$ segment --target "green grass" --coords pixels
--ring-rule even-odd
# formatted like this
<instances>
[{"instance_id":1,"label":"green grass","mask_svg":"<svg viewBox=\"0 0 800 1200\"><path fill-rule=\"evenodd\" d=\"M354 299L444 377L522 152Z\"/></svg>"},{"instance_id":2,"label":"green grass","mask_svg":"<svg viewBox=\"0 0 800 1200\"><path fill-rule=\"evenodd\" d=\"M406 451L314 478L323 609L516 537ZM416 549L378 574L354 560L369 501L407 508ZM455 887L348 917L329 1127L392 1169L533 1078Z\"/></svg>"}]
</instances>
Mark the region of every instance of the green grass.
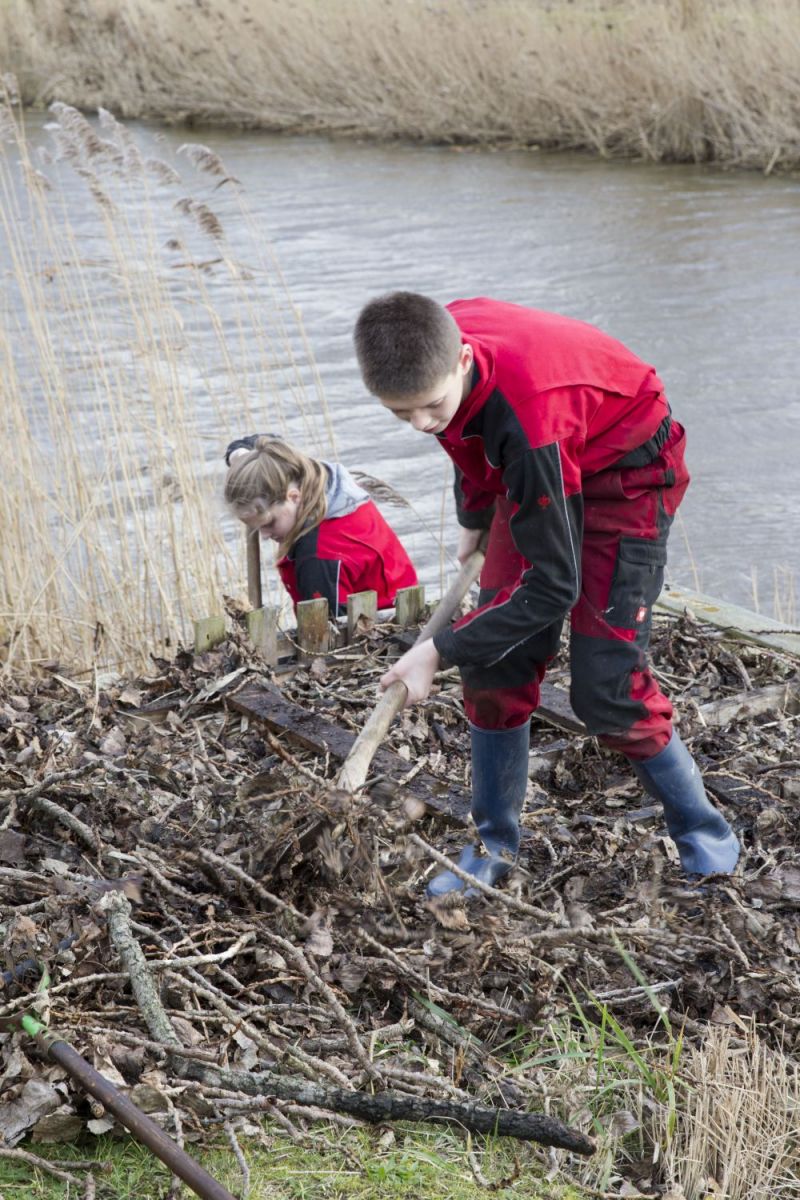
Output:
<instances>
[{"instance_id":1,"label":"green grass","mask_svg":"<svg viewBox=\"0 0 800 1200\"><path fill-rule=\"evenodd\" d=\"M249 1200L366 1200L373 1197L413 1197L417 1200L474 1200L487 1194L486 1187L476 1182L468 1162L464 1141L451 1132L396 1129L393 1145L386 1146L385 1131L343 1130L333 1126L317 1126L312 1130L313 1150L266 1126L264 1137L241 1142L251 1173ZM96 1175L98 1200L155 1200L167 1194L170 1175L147 1150L131 1139L103 1137L78 1145L25 1145L26 1150L59 1163L66 1170L70 1161L93 1159L110 1163L110 1171ZM546 1182L532 1147L524 1144L484 1139L471 1143L482 1176L498 1189L491 1195L520 1200L580 1200L581 1192L556 1187ZM5 1200L76 1200L76 1189L24 1164L0 1159L0 1192ZM186 1148L236 1196L241 1195L242 1175L226 1141L203 1154L189 1144Z\"/></svg>"}]
</instances>

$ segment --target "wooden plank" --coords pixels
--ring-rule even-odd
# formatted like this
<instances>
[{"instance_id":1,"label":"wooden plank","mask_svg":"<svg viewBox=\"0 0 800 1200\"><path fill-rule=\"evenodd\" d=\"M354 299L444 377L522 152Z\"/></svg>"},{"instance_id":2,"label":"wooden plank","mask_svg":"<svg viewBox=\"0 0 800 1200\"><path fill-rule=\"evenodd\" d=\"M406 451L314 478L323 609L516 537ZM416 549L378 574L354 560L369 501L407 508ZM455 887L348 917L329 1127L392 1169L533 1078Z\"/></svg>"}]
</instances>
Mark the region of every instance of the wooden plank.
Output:
<instances>
[{"instance_id":1,"label":"wooden plank","mask_svg":"<svg viewBox=\"0 0 800 1200\"><path fill-rule=\"evenodd\" d=\"M681 615L687 607L699 620L723 630L734 639L748 641L784 652L800 656L800 628L792 627L763 615L686 588L671 586L662 591L656 607L665 611Z\"/></svg>"},{"instance_id":2,"label":"wooden plank","mask_svg":"<svg viewBox=\"0 0 800 1200\"><path fill-rule=\"evenodd\" d=\"M267 663L274 666L278 661L278 631L277 627L280 609L273 606L264 606L252 610L246 614L246 620L248 636L251 643L261 654Z\"/></svg>"},{"instance_id":3,"label":"wooden plank","mask_svg":"<svg viewBox=\"0 0 800 1200\"><path fill-rule=\"evenodd\" d=\"M297 637L301 661L326 653L329 647L328 601L324 598L299 602L296 609L297 621Z\"/></svg>"},{"instance_id":4,"label":"wooden plank","mask_svg":"<svg viewBox=\"0 0 800 1200\"><path fill-rule=\"evenodd\" d=\"M720 726L736 720L747 719L760 715L786 712L792 714L797 713L800 708L800 682L796 679L740 693L703 704L698 706L697 713L705 725Z\"/></svg>"},{"instance_id":5,"label":"wooden plank","mask_svg":"<svg viewBox=\"0 0 800 1200\"><path fill-rule=\"evenodd\" d=\"M364 618L370 627L377 620L377 605L378 595L376 590L369 590L364 592L349 594L347 602L347 614L346 641L349 645L357 635L360 619Z\"/></svg>"},{"instance_id":6,"label":"wooden plank","mask_svg":"<svg viewBox=\"0 0 800 1200\"><path fill-rule=\"evenodd\" d=\"M759 810L785 807L786 801L751 779L736 775L724 770L720 770L713 760L704 755L694 755L702 773L703 782L707 790L719 801L734 808L753 806Z\"/></svg>"},{"instance_id":7,"label":"wooden plank","mask_svg":"<svg viewBox=\"0 0 800 1200\"><path fill-rule=\"evenodd\" d=\"M224 640L226 635L225 619L222 615L208 617L194 622L194 650L197 655L212 648Z\"/></svg>"},{"instance_id":8,"label":"wooden plank","mask_svg":"<svg viewBox=\"0 0 800 1200\"><path fill-rule=\"evenodd\" d=\"M337 761L345 760L355 740L355 734L287 700L279 689L262 680L225 699L227 706L253 719L263 721L272 732L286 735L317 754L328 754ZM401 794L422 801L427 807L464 825L469 824L470 794L468 790L421 771L401 789ZM372 761L373 772L399 784L414 766L387 749L381 748Z\"/></svg>"},{"instance_id":9,"label":"wooden plank","mask_svg":"<svg viewBox=\"0 0 800 1200\"><path fill-rule=\"evenodd\" d=\"M416 585L398 590L395 600L395 620L401 627L405 628L419 624L424 607L424 585Z\"/></svg>"}]
</instances>

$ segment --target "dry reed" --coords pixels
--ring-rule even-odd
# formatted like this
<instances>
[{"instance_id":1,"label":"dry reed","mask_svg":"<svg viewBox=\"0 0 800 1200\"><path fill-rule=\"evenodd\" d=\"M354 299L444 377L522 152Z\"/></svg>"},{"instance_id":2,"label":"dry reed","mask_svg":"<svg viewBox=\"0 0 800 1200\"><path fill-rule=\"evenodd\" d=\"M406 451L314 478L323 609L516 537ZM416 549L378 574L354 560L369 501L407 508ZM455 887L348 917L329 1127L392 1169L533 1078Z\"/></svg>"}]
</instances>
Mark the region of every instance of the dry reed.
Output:
<instances>
[{"instance_id":1,"label":"dry reed","mask_svg":"<svg viewBox=\"0 0 800 1200\"><path fill-rule=\"evenodd\" d=\"M750 1029L743 1043L742 1033L729 1026L711 1028L701 1047L687 1050L682 1066L686 1090L673 1137L663 1127L660 1133L665 1150L662 1172L687 1200L702 1200L711 1194L731 1200L771 1200L800 1194L800 1148L797 1135L797 1119L800 1108L800 1077L797 1064L770 1048Z\"/></svg>"},{"instance_id":2,"label":"dry reed","mask_svg":"<svg viewBox=\"0 0 800 1200\"><path fill-rule=\"evenodd\" d=\"M322 396L310 405L305 341L263 234L249 229L246 208L235 180L220 193L190 166L186 183L174 165L144 152L128 130L105 112L98 128L68 104L55 103L42 169L34 165L10 90L0 108L5 139L0 156L0 231L7 286L0 331L0 667L8 670L54 660L76 667L143 668L154 655L187 641L192 620L221 610L223 593L244 587L243 550L231 521L231 544L225 545L220 497L224 468L220 455L228 439L257 424L281 429L318 452L331 444L321 425L327 414ZM86 182L86 202L59 182L72 170ZM195 159L197 168L208 172L210 163ZM248 254L246 269L236 251Z\"/></svg>"},{"instance_id":3,"label":"dry reed","mask_svg":"<svg viewBox=\"0 0 800 1200\"><path fill-rule=\"evenodd\" d=\"M548 2L541 0L344 0L334 5L300 0L290 6L283 0L211 0L163 5L150 0L96 0L66 7L58 0L15 0L0 13L0 66L18 72L24 101L41 105L57 97L89 110L103 104L126 117L205 121L281 130L309 130L463 143L514 143L674 161L714 161L770 171L800 164L800 7L795 0L655 0Z\"/></svg>"}]
</instances>

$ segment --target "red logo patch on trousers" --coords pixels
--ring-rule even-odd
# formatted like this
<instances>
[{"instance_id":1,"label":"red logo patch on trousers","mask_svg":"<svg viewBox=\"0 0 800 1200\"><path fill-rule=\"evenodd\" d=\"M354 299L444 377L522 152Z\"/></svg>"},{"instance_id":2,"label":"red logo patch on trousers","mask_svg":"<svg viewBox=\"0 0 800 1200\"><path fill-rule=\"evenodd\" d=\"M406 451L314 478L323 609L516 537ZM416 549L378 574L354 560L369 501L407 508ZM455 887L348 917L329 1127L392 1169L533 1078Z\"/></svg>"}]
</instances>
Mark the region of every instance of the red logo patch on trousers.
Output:
<instances>
[{"instance_id":1,"label":"red logo patch on trousers","mask_svg":"<svg viewBox=\"0 0 800 1200\"><path fill-rule=\"evenodd\" d=\"M647 606L640 606L637 611L635 617L635 623L643 623L646 619L648 611Z\"/></svg>"}]
</instances>

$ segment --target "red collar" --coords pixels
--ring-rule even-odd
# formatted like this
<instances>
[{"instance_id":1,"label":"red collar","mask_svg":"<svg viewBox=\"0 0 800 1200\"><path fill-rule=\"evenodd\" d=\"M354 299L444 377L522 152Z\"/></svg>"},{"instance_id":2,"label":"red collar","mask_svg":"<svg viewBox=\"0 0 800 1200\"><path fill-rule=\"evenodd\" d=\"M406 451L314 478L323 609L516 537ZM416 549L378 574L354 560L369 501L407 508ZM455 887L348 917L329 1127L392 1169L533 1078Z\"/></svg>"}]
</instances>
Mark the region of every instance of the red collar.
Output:
<instances>
[{"instance_id":1,"label":"red collar","mask_svg":"<svg viewBox=\"0 0 800 1200\"><path fill-rule=\"evenodd\" d=\"M469 336L467 340L473 349L474 363L473 371L477 376L477 380L468 394L462 401L446 429L436 436L443 442L454 444L462 441L464 428L480 409L485 401L495 388L495 376L494 359L489 349Z\"/></svg>"}]
</instances>

